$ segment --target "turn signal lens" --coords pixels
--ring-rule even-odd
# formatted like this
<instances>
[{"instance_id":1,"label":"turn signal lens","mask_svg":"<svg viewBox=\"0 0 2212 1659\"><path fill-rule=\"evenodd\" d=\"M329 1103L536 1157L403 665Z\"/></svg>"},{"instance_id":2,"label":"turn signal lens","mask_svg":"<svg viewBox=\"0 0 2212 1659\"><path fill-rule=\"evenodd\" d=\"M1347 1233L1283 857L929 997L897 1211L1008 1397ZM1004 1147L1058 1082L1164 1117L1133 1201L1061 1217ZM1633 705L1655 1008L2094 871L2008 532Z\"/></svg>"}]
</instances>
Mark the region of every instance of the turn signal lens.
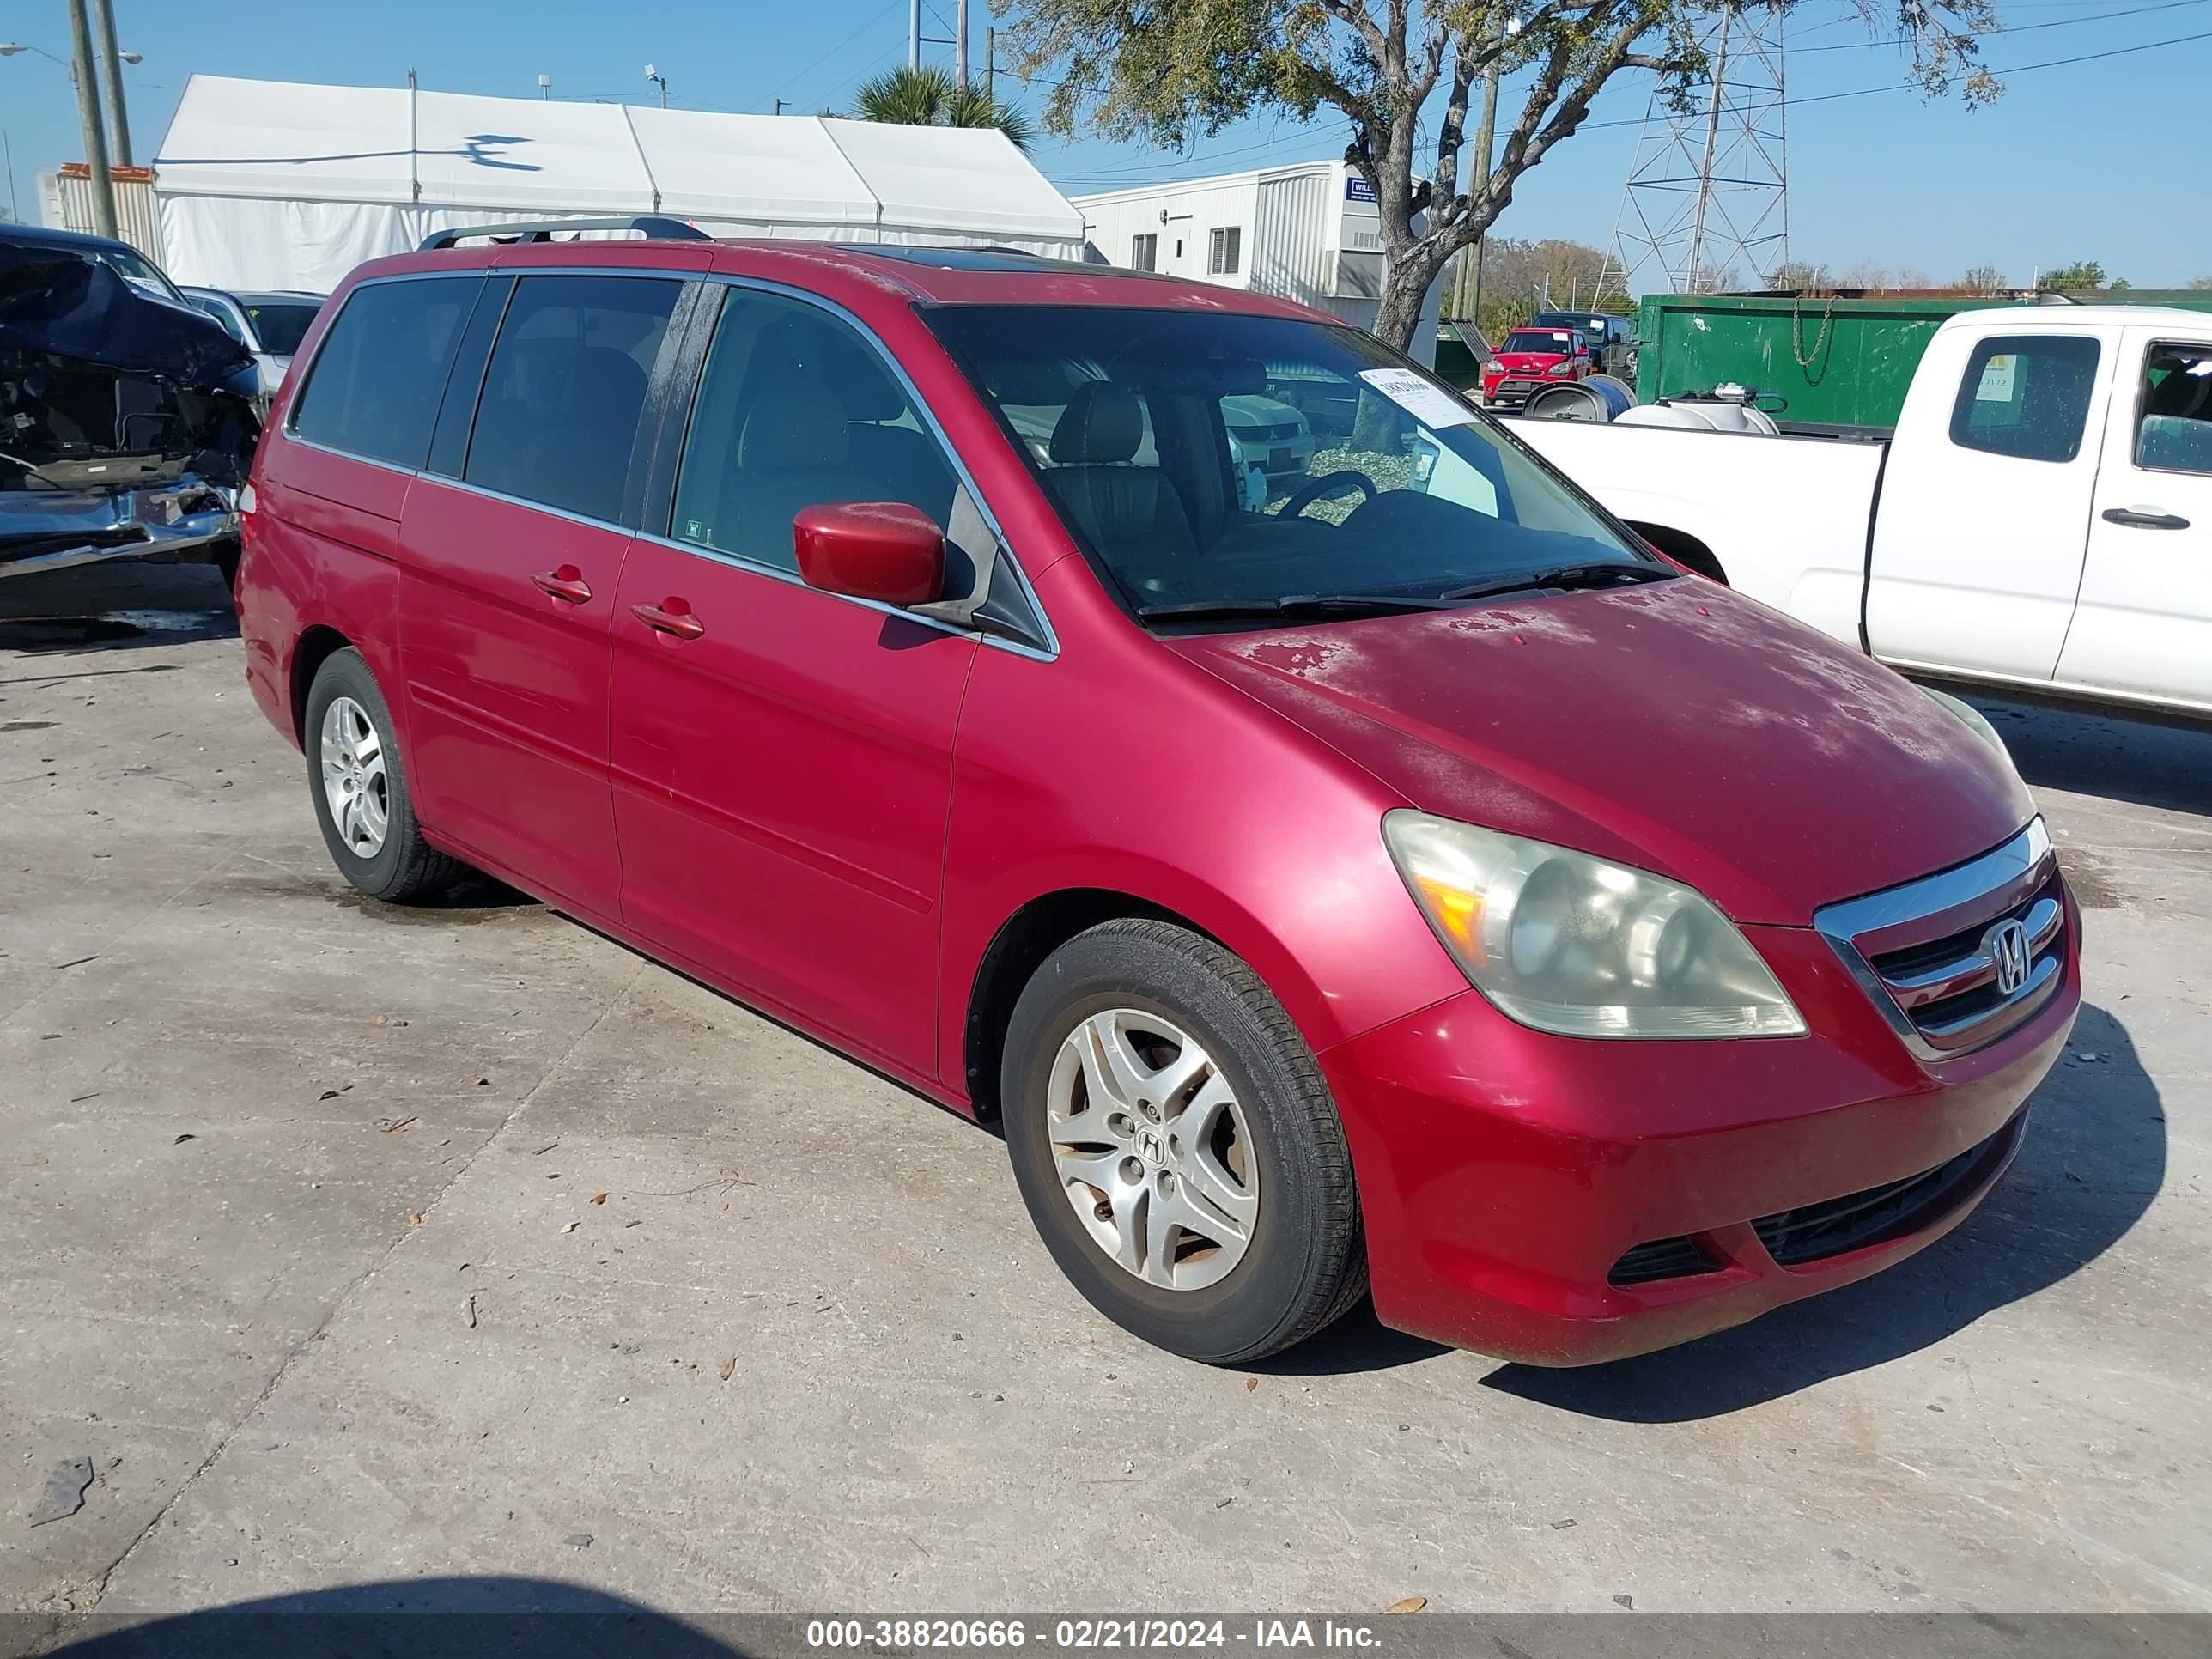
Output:
<instances>
[{"instance_id":1,"label":"turn signal lens","mask_svg":"<svg viewBox=\"0 0 2212 1659\"><path fill-rule=\"evenodd\" d=\"M1507 1016L1540 1030L1585 1037L1711 1038L1803 1035L1806 1025L1769 968L1738 930L1695 890L1656 876L1568 849L1405 809L1383 817L1385 842L1418 906L1471 982Z\"/></svg>"}]
</instances>

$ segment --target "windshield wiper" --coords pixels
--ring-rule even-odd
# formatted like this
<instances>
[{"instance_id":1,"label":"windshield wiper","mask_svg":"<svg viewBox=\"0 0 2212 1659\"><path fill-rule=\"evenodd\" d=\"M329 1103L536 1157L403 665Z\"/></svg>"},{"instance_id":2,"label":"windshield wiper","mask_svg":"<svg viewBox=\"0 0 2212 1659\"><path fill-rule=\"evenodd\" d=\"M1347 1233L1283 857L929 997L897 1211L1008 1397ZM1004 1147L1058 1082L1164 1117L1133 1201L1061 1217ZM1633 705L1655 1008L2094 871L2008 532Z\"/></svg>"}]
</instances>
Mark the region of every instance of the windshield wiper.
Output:
<instances>
[{"instance_id":1,"label":"windshield wiper","mask_svg":"<svg viewBox=\"0 0 2212 1659\"><path fill-rule=\"evenodd\" d=\"M1459 601L1542 588L1585 588L1664 580L1674 573L1659 566L1621 563L1593 563L1559 567L1474 584L1448 591L1438 596L1442 601Z\"/></svg>"},{"instance_id":2,"label":"windshield wiper","mask_svg":"<svg viewBox=\"0 0 2212 1659\"><path fill-rule=\"evenodd\" d=\"M1401 595L1313 594L1285 596L1280 599L1202 600L1137 607L1137 616L1146 621L1168 621L1381 615L1431 611L1443 607L1439 600Z\"/></svg>"}]
</instances>

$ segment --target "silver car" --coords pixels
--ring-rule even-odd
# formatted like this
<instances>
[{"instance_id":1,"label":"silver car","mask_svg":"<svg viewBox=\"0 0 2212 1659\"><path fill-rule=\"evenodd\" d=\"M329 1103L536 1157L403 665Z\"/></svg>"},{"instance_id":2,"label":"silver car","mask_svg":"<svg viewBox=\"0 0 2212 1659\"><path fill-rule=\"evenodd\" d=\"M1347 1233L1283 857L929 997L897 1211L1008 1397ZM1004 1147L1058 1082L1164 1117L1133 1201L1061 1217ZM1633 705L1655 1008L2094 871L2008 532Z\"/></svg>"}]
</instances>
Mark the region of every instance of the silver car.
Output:
<instances>
[{"instance_id":1,"label":"silver car","mask_svg":"<svg viewBox=\"0 0 2212 1659\"><path fill-rule=\"evenodd\" d=\"M185 287L180 290L193 305L210 314L255 356L264 399L273 396L326 295L301 291L228 291L201 287Z\"/></svg>"}]
</instances>

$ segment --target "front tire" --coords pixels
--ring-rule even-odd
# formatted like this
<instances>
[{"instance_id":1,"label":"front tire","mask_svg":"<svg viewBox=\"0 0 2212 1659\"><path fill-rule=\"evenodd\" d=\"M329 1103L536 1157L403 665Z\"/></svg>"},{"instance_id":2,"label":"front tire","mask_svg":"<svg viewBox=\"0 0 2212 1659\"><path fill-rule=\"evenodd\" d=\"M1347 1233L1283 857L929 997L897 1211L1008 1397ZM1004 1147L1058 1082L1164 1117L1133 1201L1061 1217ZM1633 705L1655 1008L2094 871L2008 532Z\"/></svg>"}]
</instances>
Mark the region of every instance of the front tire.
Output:
<instances>
[{"instance_id":1,"label":"front tire","mask_svg":"<svg viewBox=\"0 0 2212 1659\"><path fill-rule=\"evenodd\" d=\"M349 647L333 653L319 668L309 690L301 736L315 815L331 858L348 882L369 896L393 903L416 902L441 892L466 873L466 866L428 845L416 822L389 709L374 676L357 651Z\"/></svg>"},{"instance_id":2,"label":"front tire","mask_svg":"<svg viewBox=\"0 0 2212 1659\"><path fill-rule=\"evenodd\" d=\"M1366 1267L1356 1185L1340 1121L1314 1057L1276 1000L1243 961L1210 939L1164 921L1127 918L1092 927L1054 952L1024 989L1010 1019L1002 1074L1003 1125L1018 1184L1039 1234L1062 1271L1093 1306L1145 1341L1212 1364L1250 1362L1292 1346L1332 1323L1365 1293Z\"/></svg>"}]
</instances>

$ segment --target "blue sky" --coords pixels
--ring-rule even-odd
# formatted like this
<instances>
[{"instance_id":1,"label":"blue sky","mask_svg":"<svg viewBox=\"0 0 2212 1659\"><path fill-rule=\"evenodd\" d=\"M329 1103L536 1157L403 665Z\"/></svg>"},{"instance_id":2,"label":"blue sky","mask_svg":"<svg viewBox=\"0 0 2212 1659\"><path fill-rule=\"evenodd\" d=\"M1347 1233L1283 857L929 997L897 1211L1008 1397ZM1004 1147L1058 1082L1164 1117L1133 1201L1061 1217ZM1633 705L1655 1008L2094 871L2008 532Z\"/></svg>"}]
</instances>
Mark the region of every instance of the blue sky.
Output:
<instances>
[{"instance_id":1,"label":"blue sky","mask_svg":"<svg viewBox=\"0 0 2212 1659\"><path fill-rule=\"evenodd\" d=\"M2212 216L2203 210L2212 172L2197 114L2212 65L2212 0L1997 0L2004 33L1988 40L1985 61L2001 70L2101 52L2123 54L2008 76L2008 95L1982 111L1923 103L1911 92L1832 97L1899 83L1904 58L1895 48L1871 44L1840 0L1806 0L1790 21L1789 128L1793 255L1843 268L1863 260L1951 281L1971 264L1994 264L2016 283L2051 263L2094 258L2139 287L2175 286L2212 272ZM686 0L617 7L553 0L381 0L373 6L309 7L258 0L115 0L123 45L146 60L126 70L138 159L154 154L185 79L195 71L317 82L398 85L411 65L430 89L534 97L540 72L552 76L555 97L646 100L645 63L659 66L678 106L769 113L776 97L805 112L843 105L860 80L903 58L907 0L815 0L805 6ZM1646 101L1649 78L1626 76L1597 103L1589 128L1531 173L1498 229L1501 234L1609 242ZM1340 153L1344 127L1257 119L1200 142L1192 155L1043 136L1034 159L1067 194ZM21 214L36 216L33 175L81 152L66 71L26 52L0 60L0 126L8 135ZM0 10L0 34L68 57L63 0L14 0ZM952 0L924 0L925 33L949 34ZM980 59L985 0L974 0L975 49Z\"/></svg>"}]
</instances>

